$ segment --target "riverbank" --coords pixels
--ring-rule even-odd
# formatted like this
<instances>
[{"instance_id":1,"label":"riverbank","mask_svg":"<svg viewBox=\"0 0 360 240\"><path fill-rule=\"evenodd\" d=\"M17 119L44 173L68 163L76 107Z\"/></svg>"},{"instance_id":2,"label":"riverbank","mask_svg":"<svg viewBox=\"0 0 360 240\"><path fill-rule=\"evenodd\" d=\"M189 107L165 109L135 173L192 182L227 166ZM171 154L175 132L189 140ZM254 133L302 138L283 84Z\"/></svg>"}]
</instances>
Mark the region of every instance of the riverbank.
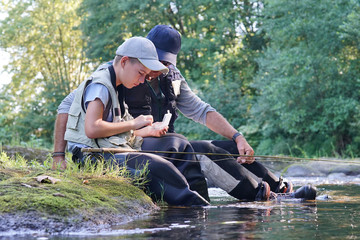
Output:
<instances>
[{"instance_id":1,"label":"riverbank","mask_svg":"<svg viewBox=\"0 0 360 240\"><path fill-rule=\"evenodd\" d=\"M22 233L34 233L41 235L76 233L80 232L93 233L111 230L113 226L128 222L159 209L144 192L132 184L127 178L119 177L121 169L116 170L103 168L80 169L72 163L65 171L51 171L51 158L47 151L21 148L5 148L9 150L1 152L0 159L0 235L12 235ZM360 179L360 159L349 160L329 159L332 161L275 161L267 160L262 162L277 175L292 178L297 178L294 184L300 186L308 183L312 178L321 177L323 184L328 180L334 182L338 179L351 178Z\"/></svg>"},{"instance_id":2,"label":"riverbank","mask_svg":"<svg viewBox=\"0 0 360 240\"><path fill-rule=\"evenodd\" d=\"M106 168L102 170L91 168L82 171L76 166L71 166L65 171L51 171L51 157L41 164L35 161L29 162L22 157L10 158L5 152L1 152L0 161L0 233L14 233L35 232L39 234L65 234L69 232L95 232L109 229L114 225L127 222L142 215L150 213L158 208L144 192L130 183L128 178L119 177L119 170Z\"/></svg>"}]
</instances>

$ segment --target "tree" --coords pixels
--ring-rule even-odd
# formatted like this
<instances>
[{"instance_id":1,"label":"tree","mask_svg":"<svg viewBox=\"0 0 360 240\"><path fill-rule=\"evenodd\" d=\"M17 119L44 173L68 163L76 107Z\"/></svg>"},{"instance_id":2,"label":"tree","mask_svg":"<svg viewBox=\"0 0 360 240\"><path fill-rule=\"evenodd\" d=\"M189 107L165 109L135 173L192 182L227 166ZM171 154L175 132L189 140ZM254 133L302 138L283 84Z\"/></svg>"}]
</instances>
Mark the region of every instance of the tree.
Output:
<instances>
[{"instance_id":1,"label":"tree","mask_svg":"<svg viewBox=\"0 0 360 240\"><path fill-rule=\"evenodd\" d=\"M349 77L355 80L355 85L353 90L355 95L359 96L360 94L359 90L360 78L360 23L360 2L356 0L351 0L352 10L343 23L340 27L339 37L344 41L345 46L341 53L343 65L343 71L347 73ZM351 137L351 144L346 145L346 151L348 155L355 154L359 156L360 143L359 128L359 121L353 121L350 126L348 130ZM360 119L360 110L357 104L355 111L354 119ZM355 100L359 101L359 97Z\"/></svg>"},{"instance_id":2,"label":"tree","mask_svg":"<svg viewBox=\"0 0 360 240\"><path fill-rule=\"evenodd\" d=\"M3 95L7 97L7 101L1 102L13 110L9 113L1 109L3 115L8 117L12 120L0 122L10 129L9 135L18 135L22 141L28 141L35 137L41 137L47 145L51 144L52 132L57 106L62 99L83 79L88 68L85 64L86 60L83 50L84 42L81 38L81 32L77 27L80 22L80 17L76 13L80 0L68 0L64 1L56 0L49 1L41 0L29 1L4 1L0 3L1 8L6 15L5 19L0 22L0 47L11 54L11 60L6 69L13 74L12 81L3 91Z\"/></svg>"},{"instance_id":3,"label":"tree","mask_svg":"<svg viewBox=\"0 0 360 240\"><path fill-rule=\"evenodd\" d=\"M257 121L257 125L263 136L262 142L258 148L259 152L272 154L284 153L321 155L346 154L346 150L358 135L359 90L358 71L354 65L354 59L358 58L358 52L349 53L350 46L342 37L343 30L342 25L349 23L348 16L356 5L355 1L339 0L322 0L314 2L309 0L295 1L278 0L280 1L265 1L263 25L270 43L265 52L264 56L259 59L260 70L255 85L261 94L253 108L254 117ZM300 148L300 152L295 151Z\"/></svg>"}]
</instances>

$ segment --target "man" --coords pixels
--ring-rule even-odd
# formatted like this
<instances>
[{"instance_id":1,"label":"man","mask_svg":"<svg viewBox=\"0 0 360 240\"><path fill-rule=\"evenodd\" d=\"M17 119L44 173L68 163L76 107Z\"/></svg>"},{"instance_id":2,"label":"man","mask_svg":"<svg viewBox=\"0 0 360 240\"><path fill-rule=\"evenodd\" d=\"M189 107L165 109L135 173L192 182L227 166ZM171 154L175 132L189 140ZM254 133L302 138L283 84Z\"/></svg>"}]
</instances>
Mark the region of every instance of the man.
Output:
<instances>
[{"instance_id":1,"label":"man","mask_svg":"<svg viewBox=\"0 0 360 240\"><path fill-rule=\"evenodd\" d=\"M99 158L103 158L107 161L126 167L132 175L136 176L144 169L148 170L146 177L147 181L145 185L154 199L162 199L171 205L191 206L196 205L206 205L210 204L195 191L190 190L187 180L172 163L154 154L138 153L132 152L133 148L139 150L145 145L157 145L166 143L168 139L158 138L166 133L168 126L162 126L158 123L153 123L152 115L141 115L133 119L127 110L127 106L122 99L122 87L130 89L144 82L146 76L152 71L160 71L167 74L168 70L159 60L154 45L150 40L140 37L133 37L124 42L117 50L113 64L97 70L77 88L72 105L69 110L65 138L68 142L68 148L81 164L88 160L94 161ZM112 148L121 149L124 153L83 154L79 149L86 148ZM169 146L177 151L186 151L187 146L187 142L179 138ZM203 175L199 175L200 180Z\"/></svg>"},{"instance_id":2,"label":"man","mask_svg":"<svg viewBox=\"0 0 360 240\"><path fill-rule=\"evenodd\" d=\"M153 115L155 121L160 121L168 110L173 114L169 127L169 132L174 132L174 123L178 115L177 110L181 112L187 117L206 126L211 130L231 140L229 141L190 141L196 153L197 152L230 153L250 156L254 154L253 150L247 142L243 135L230 125L228 121L210 105L204 102L192 92L187 83L176 66L177 55L181 47L181 35L174 29L165 25L156 25L148 34L147 38L151 40L156 47L160 61L167 65L170 71L166 76L162 75L133 89L127 89L125 95L130 114L134 116L141 114L149 114ZM261 164L255 161L252 157L244 158L238 157L236 160L244 165L237 164L233 159L222 156L201 156L201 165L206 177L211 180L217 186L225 190L231 195L239 199L248 198L251 191L245 189L253 189L255 182L248 170L270 185L270 189L274 192L292 192L292 184L277 177ZM137 98L138 95L145 96L144 98ZM216 161L220 158L224 158L220 161Z\"/></svg>"}]
</instances>

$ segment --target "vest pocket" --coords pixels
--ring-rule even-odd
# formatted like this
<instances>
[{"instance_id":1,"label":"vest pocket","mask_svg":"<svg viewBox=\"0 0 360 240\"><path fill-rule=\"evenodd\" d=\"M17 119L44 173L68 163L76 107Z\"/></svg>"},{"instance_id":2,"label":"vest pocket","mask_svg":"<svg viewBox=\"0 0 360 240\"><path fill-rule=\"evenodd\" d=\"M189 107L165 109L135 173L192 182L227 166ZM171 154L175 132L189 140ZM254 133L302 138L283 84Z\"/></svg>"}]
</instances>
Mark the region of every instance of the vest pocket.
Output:
<instances>
[{"instance_id":1,"label":"vest pocket","mask_svg":"<svg viewBox=\"0 0 360 240\"><path fill-rule=\"evenodd\" d=\"M68 118L67 127L70 129L78 131L78 126L81 112L80 114L80 112L76 114L70 113L68 114Z\"/></svg>"},{"instance_id":2,"label":"vest pocket","mask_svg":"<svg viewBox=\"0 0 360 240\"><path fill-rule=\"evenodd\" d=\"M118 146L124 146L128 144L128 141L123 138L121 138L116 136L112 136L108 138L108 141L112 144Z\"/></svg>"}]
</instances>

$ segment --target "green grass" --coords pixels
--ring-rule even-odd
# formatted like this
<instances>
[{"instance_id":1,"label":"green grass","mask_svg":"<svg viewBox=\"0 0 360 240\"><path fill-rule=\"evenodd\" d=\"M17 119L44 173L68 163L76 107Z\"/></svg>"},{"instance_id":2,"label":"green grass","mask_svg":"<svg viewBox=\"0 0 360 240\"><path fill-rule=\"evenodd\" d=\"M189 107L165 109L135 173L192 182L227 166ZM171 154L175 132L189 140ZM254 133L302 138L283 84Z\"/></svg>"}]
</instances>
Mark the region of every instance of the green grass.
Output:
<instances>
[{"instance_id":1,"label":"green grass","mask_svg":"<svg viewBox=\"0 0 360 240\"><path fill-rule=\"evenodd\" d=\"M69 160L67 169L63 171L55 170L51 170L52 163L52 159L49 155L47 159L42 165L36 161L32 161L28 162L19 155L14 158L10 158L3 152L1 152L0 159L0 214L5 213L14 213L34 211L42 214L56 216L67 217L76 215L88 219L98 215L109 214L123 214L132 209L142 206L149 209L154 207L154 205L149 197L140 189L133 185L125 168L110 164L103 161L98 161L96 165L88 163L82 168L70 161ZM47 183L39 183L35 178L41 175L45 175L61 180L55 184ZM136 183L141 186L140 179L135 179Z\"/></svg>"}]
</instances>

